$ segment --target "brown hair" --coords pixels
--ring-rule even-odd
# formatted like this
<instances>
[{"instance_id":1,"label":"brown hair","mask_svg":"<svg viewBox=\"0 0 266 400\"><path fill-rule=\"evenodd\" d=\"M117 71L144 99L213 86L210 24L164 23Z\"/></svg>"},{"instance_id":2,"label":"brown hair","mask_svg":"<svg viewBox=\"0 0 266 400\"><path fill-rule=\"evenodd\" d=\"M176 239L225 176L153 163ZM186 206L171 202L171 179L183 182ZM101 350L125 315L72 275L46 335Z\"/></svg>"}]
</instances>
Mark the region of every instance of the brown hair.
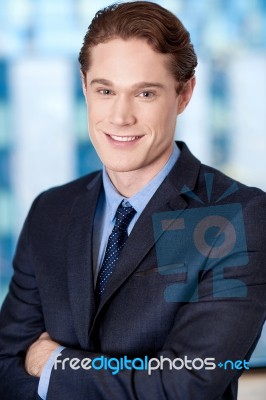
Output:
<instances>
[{"instance_id":1,"label":"brown hair","mask_svg":"<svg viewBox=\"0 0 266 400\"><path fill-rule=\"evenodd\" d=\"M115 38L120 38L126 40L132 38L144 39L156 52L167 54L169 55L169 69L175 78L182 86L186 82L194 75L197 64L197 57L190 39L190 35L181 22L174 14L157 4L146 1L133 1L135 2L116 3L105 8L97 12L90 25L84 38L83 44L79 54L79 60L82 74L85 76L90 64L90 49L98 44L106 42Z\"/></svg>"}]
</instances>

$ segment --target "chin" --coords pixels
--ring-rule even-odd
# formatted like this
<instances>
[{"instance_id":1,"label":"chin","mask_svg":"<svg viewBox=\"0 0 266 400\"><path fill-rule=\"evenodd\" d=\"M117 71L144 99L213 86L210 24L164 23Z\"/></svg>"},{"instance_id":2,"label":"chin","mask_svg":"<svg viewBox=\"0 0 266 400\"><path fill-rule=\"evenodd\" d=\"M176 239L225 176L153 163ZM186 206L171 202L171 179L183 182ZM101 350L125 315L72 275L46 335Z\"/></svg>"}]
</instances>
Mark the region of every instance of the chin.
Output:
<instances>
[{"instance_id":1,"label":"chin","mask_svg":"<svg viewBox=\"0 0 266 400\"><path fill-rule=\"evenodd\" d=\"M130 172L135 170L135 167L134 169L129 167L117 166L111 166L111 167L106 165L107 170L109 170L113 172L117 172L122 173Z\"/></svg>"},{"instance_id":2,"label":"chin","mask_svg":"<svg viewBox=\"0 0 266 400\"><path fill-rule=\"evenodd\" d=\"M117 172L121 173L126 172L132 172L138 169L139 169L137 165L124 164L118 163L111 164L109 163L104 164L107 170L109 170L113 172Z\"/></svg>"}]
</instances>

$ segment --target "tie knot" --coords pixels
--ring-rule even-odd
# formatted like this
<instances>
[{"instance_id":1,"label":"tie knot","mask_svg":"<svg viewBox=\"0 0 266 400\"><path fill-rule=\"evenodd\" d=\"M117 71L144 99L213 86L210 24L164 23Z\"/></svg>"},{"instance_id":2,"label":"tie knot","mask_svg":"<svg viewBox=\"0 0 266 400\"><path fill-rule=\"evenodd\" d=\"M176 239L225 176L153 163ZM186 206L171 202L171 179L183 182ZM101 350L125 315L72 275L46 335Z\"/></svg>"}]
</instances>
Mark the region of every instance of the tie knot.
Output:
<instances>
[{"instance_id":1,"label":"tie knot","mask_svg":"<svg viewBox=\"0 0 266 400\"><path fill-rule=\"evenodd\" d=\"M136 212L136 211L131 205L127 206L124 206L122 202L121 203L118 207L115 216L115 228L117 228L123 230L127 230L128 226L130 223Z\"/></svg>"}]
</instances>

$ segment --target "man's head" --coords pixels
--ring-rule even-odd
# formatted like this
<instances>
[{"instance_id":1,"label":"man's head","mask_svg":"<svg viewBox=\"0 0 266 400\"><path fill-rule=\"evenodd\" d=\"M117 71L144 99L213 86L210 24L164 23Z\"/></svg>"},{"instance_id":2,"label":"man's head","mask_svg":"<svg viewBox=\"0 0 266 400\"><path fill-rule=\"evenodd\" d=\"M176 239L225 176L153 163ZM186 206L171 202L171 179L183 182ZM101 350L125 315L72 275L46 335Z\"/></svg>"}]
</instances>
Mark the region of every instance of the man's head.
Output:
<instances>
[{"instance_id":1,"label":"man's head","mask_svg":"<svg viewBox=\"0 0 266 400\"><path fill-rule=\"evenodd\" d=\"M98 154L106 168L113 182L118 173L133 172L135 179L142 179L144 184L157 174L170 157L173 148L176 118L185 108L191 98L195 82L194 71L197 63L195 54L189 39L189 35L179 20L172 14L158 5L147 2L132 2L111 6L97 13L88 30L80 54L83 89L88 109L88 115L90 138Z\"/></svg>"},{"instance_id":2,"label":"man's head","mask_svg":"<svg viewBox=\"0 0 266 400\"><path fill-rule=\"evenodd\" d=\"M157 4L151 2L141 1L134 1L136 2L120 3L111 5L97 12L90 25L84 39L83 45L80 51L79 58L82 74L85 77L91 63L91 49L95 46L101 43L105 43L116 38L120 38L124 40L133 39L138 39L145 40L153 49L156 52L168 55L168 65L169 71L175 78L178 84L177 89L181 90L185 82L189 80L194 75L197 64L197 58L190 40L190 35L181 22L174 14Z\"/></svg>"}]
</instances>

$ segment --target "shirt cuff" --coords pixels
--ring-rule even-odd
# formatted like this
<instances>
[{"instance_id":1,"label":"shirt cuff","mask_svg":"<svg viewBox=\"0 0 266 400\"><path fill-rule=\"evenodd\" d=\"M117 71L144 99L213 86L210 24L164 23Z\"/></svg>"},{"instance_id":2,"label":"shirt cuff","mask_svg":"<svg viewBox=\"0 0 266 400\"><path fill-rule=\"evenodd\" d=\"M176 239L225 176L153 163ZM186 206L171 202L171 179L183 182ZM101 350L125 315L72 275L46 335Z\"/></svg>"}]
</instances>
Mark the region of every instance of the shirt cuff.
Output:
<instances>
[{"instance_id":1,"label":"shirt cuff","mask_svg":"<svg viewBox=\"0 0 266 400\"><path fill-rule=\"evenodd\" d=\"M54 365L55 361L57 358L65 348L64 346L58 346L52 353L50 357L46 363L41 374L38 387L38 394L41 398L42 400L46 400L50 379L51 372Z\"/></svg>"}]
</instances>

